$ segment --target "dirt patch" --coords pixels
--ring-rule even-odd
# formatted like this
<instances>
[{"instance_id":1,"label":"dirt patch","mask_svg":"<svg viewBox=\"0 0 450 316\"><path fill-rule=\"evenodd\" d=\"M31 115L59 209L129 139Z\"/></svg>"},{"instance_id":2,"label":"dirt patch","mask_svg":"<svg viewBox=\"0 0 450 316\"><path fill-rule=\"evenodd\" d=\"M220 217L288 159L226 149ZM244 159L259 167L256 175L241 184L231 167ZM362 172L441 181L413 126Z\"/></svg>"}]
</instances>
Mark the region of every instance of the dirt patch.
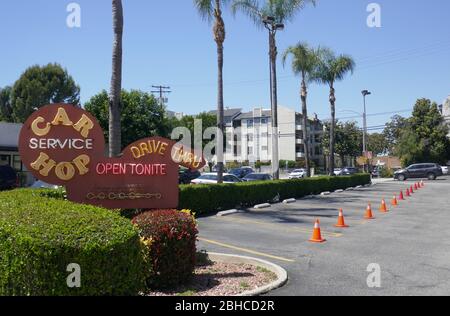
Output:
<instances>
[{"instance_id":1,"label":"dirt patch","mask_svg":"<svg viewBox=\"0 0 450 316\"><path fill-rule=\"evenodd\" d=\"M189 284L169 291L159 292L150 292L147 296L232 296L241 294L248 291L254 290L275 281L277 277L274 273L264 268L246 264L236 264L217 262L212 262L196 268L194 276Z\"/></svg>"}]
</instances>

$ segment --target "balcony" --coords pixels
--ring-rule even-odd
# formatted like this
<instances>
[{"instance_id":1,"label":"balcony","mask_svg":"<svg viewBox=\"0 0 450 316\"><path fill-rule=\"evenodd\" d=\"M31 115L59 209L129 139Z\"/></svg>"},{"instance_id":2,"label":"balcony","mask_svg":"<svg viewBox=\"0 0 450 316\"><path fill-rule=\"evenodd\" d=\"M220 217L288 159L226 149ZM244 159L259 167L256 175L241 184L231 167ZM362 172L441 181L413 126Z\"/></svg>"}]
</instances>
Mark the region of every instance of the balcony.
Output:
<instances>
[{"instance_id":1,"label":"balcony","mask_svg":"<svg viewBox=\"0 0 450 316\"><path fill-rule=\"evenodd\" d=\"M300 138L296 139L296 144L299 145L303 145L304 144L304 140L302 139L298 139Z\"/></svg>"},{"instance_id":2,"label":"balcony","mask_svg":"<svg viewBox=\"0 0 450 316\"><path fill-rule=\"evenodd\" d=\"M296 155L297 158L305 158L305 154L300 152L299 151Z\"/></svg>"}]
</instances>

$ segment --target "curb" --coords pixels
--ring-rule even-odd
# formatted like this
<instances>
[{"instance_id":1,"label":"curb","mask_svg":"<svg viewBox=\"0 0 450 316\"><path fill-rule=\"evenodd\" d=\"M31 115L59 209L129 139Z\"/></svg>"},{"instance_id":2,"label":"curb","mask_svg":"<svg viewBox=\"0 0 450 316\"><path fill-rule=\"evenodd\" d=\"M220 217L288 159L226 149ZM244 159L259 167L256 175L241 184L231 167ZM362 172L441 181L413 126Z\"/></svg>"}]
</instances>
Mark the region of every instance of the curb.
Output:
<instances>
[{"instance_id":1,"label":"curb","mask_svg":"<svg viewBox=\"0 0 450 316\"><path fill-rule=\"evenodd\" d=\"M235 255L216 253L208 253L208 257L213 261L217 261L226 263L241 264L248 264L261 267L266 269L276 274L277 280L265 286L256 289L251 291L247 291L236 296L246 297L257 296L267 293L274 290L279 288L286 284L288 280L288 276L286 270L279 266L273 263L260 259L250 257Z\"/></svg>"},{"instance_id":2,"label":"curb","mask_svg":"<svg viewBox=\"0 0 450 316\"><path fill-rule=\"evenodd\" d=\"M264 203L266 204L262 204L256 205L255 204L254 209L262 209L271 207L272 206L268 203Z\"/></svg>"},{"instance_id":3,"label":"curb","mask_svg":"<svg viewBox=\"0 0 450 316\"><path fill-rule=\"evenodd\" d=\"M222 217L235 214L240 213L241 213L241 211L234 209L230 210L224 211L217 213L216 217L217 216L218 217Z\"/></svg>"},{"instance_id":4,"label":"curb","mask_svg":"<svg viewBox=\"0 0 450 316\"><path fill-rule=\"evenodd\" d=\"M291 198L293 199L287 199L283 201L283 204L289 204L294 203L298 200Z\"/></svg>"}]
</instances>

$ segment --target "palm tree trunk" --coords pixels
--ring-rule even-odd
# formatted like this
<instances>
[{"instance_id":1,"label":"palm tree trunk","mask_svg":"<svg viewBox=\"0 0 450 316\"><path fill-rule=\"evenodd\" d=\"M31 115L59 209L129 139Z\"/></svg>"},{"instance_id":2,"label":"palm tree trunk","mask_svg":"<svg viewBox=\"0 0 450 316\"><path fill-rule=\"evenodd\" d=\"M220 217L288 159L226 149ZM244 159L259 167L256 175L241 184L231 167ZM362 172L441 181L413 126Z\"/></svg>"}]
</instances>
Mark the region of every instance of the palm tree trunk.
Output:
<instances>
[{"instance_id":1,"label":"palm tree trunk","mask_svg":"<svg viewBox=\"0 0 450 316\"><path fill-rule=\"evenodd\" d=\"M214 28L214 35L217 46L218 75L218 89L217 112L217 125L216 150L217 161L218 183L223 183L224 163L224 134L225 130L224 117L224 104L223 81L223 75L224 53L223 45L226 36L224 23L220 6L220 0L216 0L215 15L216 22Z\"/></svg>"},{"instance_id":2,"label":"palm tree trunk","mask_svg":"<svg viewBox=\"0 0 450 316\"><path fill-rule=\"evenodd\" d=\"M309 143L309 137L307 125L308 121L307 102L307 88L305 80L305 77L303 76L301 88L302 113L303 119L303 125L304 129L303 134L303 138L305 153L305 167L307 171L307 177L311 176L310 162Z\"/></svg>"},{"instance_id":3,"label":"palm tree trunk","mask_svg":"<svg viewBox=\"0 0 450 316\"><path fill-rule=\"evenodd\" d=\"M271 77L272 81L271 85L272 113L272 167L273 179L277 181L280 177L279 168L279 157L278 148L279 150L278 142L279 138L278 129L278 115L277 92L277 84L276 59L278 54L276 45L275 32L271 31L270 34L270 41L269 45L270 47L271 71Z\"/></svg>"},{"instance_id":4,"label":"palm tree trunk","mask_svg":"<svg viewBox=\"0 0 450 316\"><path fill-rule=\"evenodd\" d=\"M333 86L334 85L331 85L330 90L330 97L329 97L331 109L331 116L330 137L330 159L329 164L330 172L330 176L334 176L335 160L335 137L336 115L335 104L336 100L335 95L335 90Z\"/></svg>"},{"instance_id":5,"label":"palm tree trunk","mask_svg":"<svg viewBox=\"0 0 450 316\"><path fill-rule=\"evenodd\" d=\"M121 151L121 99L122 77L122 47L123 25L123 9L121 0L112 0L113 25L114 35L112 62L112 72L109 102L109 153L111 157L116 157L120 155Z\"/></svg>"}]
</instances>

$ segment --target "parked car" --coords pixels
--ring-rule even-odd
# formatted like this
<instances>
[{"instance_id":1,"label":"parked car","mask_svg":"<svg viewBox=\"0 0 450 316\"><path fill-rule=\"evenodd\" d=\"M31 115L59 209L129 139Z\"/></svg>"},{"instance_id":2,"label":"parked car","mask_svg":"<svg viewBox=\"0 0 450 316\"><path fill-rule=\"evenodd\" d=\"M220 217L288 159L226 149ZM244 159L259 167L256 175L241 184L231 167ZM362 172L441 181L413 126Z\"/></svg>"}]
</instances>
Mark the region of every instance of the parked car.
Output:
<instances>
[{"instance_id":1,"label":"parked car","mask_svg":"<svg viewBox=\"0 0 450 316\"><path fill-rule=\"evenodd\" d=\"M289 174L289 179L301 179L306 177L307 175L307 171L304 169L297 169L293 171Z\"/></svg>"},{"instance_id":2,"label":"parked car","mask_svg":"<svg viewBox=\"0 0 450 316\"><path fill-rule=\"evenodd\" d=\"M372 171L372 173L371 171L372 177L377 178L381 176L381 168L377 166L375 166Z\"/></svg>"},{"instance_id":3,"label":"parked car","mask_svg":"<svg viewBox=\"0 0 450 316\"><path fill-rule=\"evenodd\" d=\"M30 188L37 189L58 189L61 187L57 185L53 185L39 180L35 182L31 186Z\"/></svg>"},{"instance_id":4,"label":"parked car","mask_svg":"<svg viewBox=\"0 0 450 316\"><path fill-rule=\"evenodd\" d=\"M272 176L268 174L263 174L253 173L248 175L242 179L244 182L248 182L263 181L269 181L273 180Z\"/></svg>"},{"instance_id":5,"label":"parked car","mask_svg":"<svg viewBox=\"0 0 450 316\"><path fill-rule=\"evenodd\" d=\"M205 173L198 178L191 181L191 184L217 184L218 182L218 175L215 173ZM234 175L230 174L224 174L223 178L223 182L227 184L239 183L243 181Z\"/></svg>"},{"instance_id":6,"label":"parked car","mask_svg":"<svg viewBox=\"0 0 450 316\"><path fill-rule=\"evenodd\" d=\"M411 178L427 178L430 180L434 180L438 177L443 175L442 167L437 164L431 163L425 163L421 164L415 164L410 166L405 169L400 170L394 173L394 178L400 181L404 181Z\"/></svg>"},{"instance_id":7,"label":"parked car","mask_svg":"<svg viewBox=\"0 0 450 316\"><path fill-rule=\"evenodd\" d=\"M340 168L336 168L334 169L334 173L336 176L340 176L342 172L342 169Z\"/></svg>"},{"instance_id":8,"label":"parked car","mask_svg":"<svg viewBox=\"0 0 450 316\"><path fill-rule=\"evenodd\" d=\"M230 174L234 175L239 178L242 179L246 177L246 176L255 172L251 167L244 167L240 168L235 168L230 170L229 173Z\"/></svg>"},{"instance_id":9,"label":"parked car","mask_svg":"<svg viewBox=\"0 0 450 316\"><path fill-rule=\"evenodd\" d=\"M0 166L0 189L1 191L5 190L9 190L13 189L17 187L17 174L15 170L11 167L8 165L4 165L6 166Z\"/></svg>"},{"instance_id":10,"label":"parked car","mask_svg":"<svg viewBox=\"0 0 450 316\"><path fill-rule=\"evenodd\" d=\"M201 173L199 171L195 170L195 171L188 169L180 169L179 172L179 184L190 184L192 180L199 178L201 175Z\"/></svg>"},{"instance_id":11,"label":"parked car","mask_svg":"<svg viewBox=\"0 0 450 316\"><path fill-rule=\"evenodd\" d=\"M448 175L449 173L449 169L448 168L450 167L446 166L442 166L441 168L442 168L443 175Z\"/></svg>"},{"instance_id":12,"label":"parked car","mask_svg":"<svg viewBox=\"0 0 450 316\"><path fill-rule=\"evenodd\" d=\"M350 167L346 167L344 168L343 168L340 175L345 176L353 175L359 173L359 169L358 168Z\"/></svg>"}]
</instances>

